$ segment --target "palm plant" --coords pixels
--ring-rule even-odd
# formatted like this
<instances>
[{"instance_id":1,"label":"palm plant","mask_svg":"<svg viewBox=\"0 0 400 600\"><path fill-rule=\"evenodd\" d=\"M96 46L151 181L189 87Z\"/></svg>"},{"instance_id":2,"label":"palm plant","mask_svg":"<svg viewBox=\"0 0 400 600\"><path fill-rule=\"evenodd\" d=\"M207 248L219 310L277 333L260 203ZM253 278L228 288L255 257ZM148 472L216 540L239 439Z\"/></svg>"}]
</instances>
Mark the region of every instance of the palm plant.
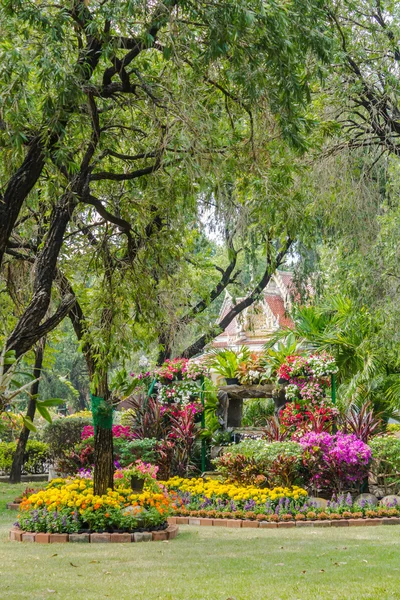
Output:
<instances>
[{"instance_id":1,"label":"palm plant","mask_svg":"<svg viewBox=\"0 0 400 600\"><path fill-rule=\"evenodd\" d=\"M274 413L275 406L272 399L249 399L244 402L242 422L243 426L254 427L264 427L269 419Z\"/></svg>"},{"instance_id":2,"label":"palm plant","mask_svg":"<svg viewBox=\"0 0 400 600\"><path fill-rule=\"evenodd\" d=\"M268 376L272 377L283 363L285 363L288 356L303 353L304 351L293 333L289 332L285 328L285 335L282 340L275 336L271 337L269 341L264 346L264 353L262 358L259 365L263 366Z\"/></svg>"},{"instance_id":3,"label":"palm plant","mask_svg":"<svg viewBox=\"0 0 400 600\"><path fill-rule=\"evenodd\" d=\"M211 355L207 362L208 366L220 375L226 379L232 379L236 378L238 371L239 363L246 361L250 355L250 351L248 347L242 346L238 352L228 349L211 349Z\"/></svg>"}]
</instances>

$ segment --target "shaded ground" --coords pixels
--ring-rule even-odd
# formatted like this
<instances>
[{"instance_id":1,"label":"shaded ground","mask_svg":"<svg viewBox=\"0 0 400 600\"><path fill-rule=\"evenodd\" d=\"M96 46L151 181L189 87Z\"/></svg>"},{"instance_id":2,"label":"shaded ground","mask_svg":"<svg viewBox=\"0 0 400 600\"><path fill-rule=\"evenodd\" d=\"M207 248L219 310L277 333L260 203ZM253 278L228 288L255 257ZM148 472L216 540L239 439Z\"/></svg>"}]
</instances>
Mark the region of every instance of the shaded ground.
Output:
<instances>
[{"instance_id":1,"label":"shaded ground","mask_svg":"<svg viewBox=\"0 0 400 600\"><path fill-rule=\"evenodd\" d=\"M5 510L5 503L15 497L27 484L16 486L0 484L0 598L9 600L29 598L33 600L59 598L65 600L92 600L100 598L158 600L354 600L367 599L382 600L400 597L400 526L353 528L282 530L248 530L181 526L179 537L175 541L143 544L88 545L62 544L42 545L11 542L7 541L8 529L15 519L16 513Z\"/></svg>"}]
</instances>

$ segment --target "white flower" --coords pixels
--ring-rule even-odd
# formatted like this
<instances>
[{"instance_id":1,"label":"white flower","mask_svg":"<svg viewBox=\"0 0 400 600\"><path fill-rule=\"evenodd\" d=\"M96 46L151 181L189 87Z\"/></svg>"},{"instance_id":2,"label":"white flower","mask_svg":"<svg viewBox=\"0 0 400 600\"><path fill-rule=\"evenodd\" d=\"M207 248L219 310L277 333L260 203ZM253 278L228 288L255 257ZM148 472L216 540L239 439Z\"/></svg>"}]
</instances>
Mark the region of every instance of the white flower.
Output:
<instances>
[{"instance_id":1,"label":"white flower","mask_svg":"<svg viewBox=\"0 0 400 600\"><path fill-rule=\"evenodd\" d=\"M148 358L144 355L142 355L139 360L139 367L142 369L146 369L149 365L150 364Z\"/></svg>"}]
</instances>

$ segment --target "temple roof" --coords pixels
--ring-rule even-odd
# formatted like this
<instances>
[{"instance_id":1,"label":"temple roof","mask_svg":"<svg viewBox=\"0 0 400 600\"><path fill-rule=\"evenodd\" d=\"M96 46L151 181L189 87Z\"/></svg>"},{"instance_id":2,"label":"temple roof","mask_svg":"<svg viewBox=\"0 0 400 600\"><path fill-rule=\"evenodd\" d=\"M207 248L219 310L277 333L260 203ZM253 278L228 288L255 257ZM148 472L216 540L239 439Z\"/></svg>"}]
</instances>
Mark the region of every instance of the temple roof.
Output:
<instances>
[{"instance_id":1,"label":"temple roof","mask_svg":"<svg viewBox=\"0 0 400 600\"><path fill-rule=\"evenodd\" d=\"M253 304L233 319L223 332L216 337L212 345L220 348L247 345L256 349L261 349L270 335L281 327L290 327L293 323L288 314L291 307L291 299L294 293L293 282L293 276L292 272L276 271L265 288L263 300ZM236 303L240 302L243 298L238 298L235 303L228 292L222 305L218 321L225 317Z\"/></svg>"}]
</instances>

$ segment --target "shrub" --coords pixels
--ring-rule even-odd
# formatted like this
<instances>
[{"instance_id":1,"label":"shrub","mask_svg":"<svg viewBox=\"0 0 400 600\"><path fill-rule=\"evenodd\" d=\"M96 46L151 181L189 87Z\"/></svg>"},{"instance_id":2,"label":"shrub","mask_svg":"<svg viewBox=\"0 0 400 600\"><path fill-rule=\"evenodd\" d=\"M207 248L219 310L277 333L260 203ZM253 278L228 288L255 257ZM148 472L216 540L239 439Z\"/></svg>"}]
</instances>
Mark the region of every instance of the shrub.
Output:
<instances>
[{"instance_id":1,"label":"shrub","mask_svg":"<svg viewBox=\"0 0 400 600\"><path fill-rule=\"evenodd\" d=\"M29 474L41 474L46 472L49 459L49 448L48 444L34 440L28 440L23 460L23 472ZM17 444L16 442L0 442L0 472L7 474L10 472L14 455L16 450Z\"/></svg>"},{"instance_id":2,"label":"shrub","mask_svg":"<svg viewBox=\"0 0 400 600\"><path fill-rule=\"evenodd\" d=\"M400 432L400 423L388 423L386 427L387 432L391 433L395 433Z\"/></svg>"},{"instance_id":3,"label":"shrub","mask_svg":"<svg viewBox=\"0 0 400 600\"><path fill-rule=\"evenodd\" d=\"M303 463L309 475L310 483L318 490L328 490L336 492L341 492L346 489L357 488L365 478L368 473L368 468L371 458L371 448L352 434L337 433L335 436L328 433L309 433L299 440L304 449Z\"/></svg>"},{"instance_id":4,"label":"shrub","mask_svg":"<svg viewBox=\"0 0 400 600\"><path fill-rule=\"evenodd\" d=\"M23 426L23 420L22 416L16 413L8 412L3 412L0 416L0 440L4 442L10 442L16 440L19 436Z\"/></svg>"},{"instance_id":5,"label":"shrub","mask_svg":"<svg viewBox=\"0 0 400 600\"><path fill-rule=\"evenodd\" d=\"M295 442L276 442L268 443L262 440L246 440L236 445L229 447L228 452L213 461L218 472L226 478L237 482L258 484L267 483L271 486L290 486L301 483L302 455L303 451L301 445ZM259 478L261 474L264 478Z\"/></svg>"},{"instance_id":6,"label":"shrub","mask_svg":"<svg viewBox=\"0 0 400 600\"><path fill-rule=\"evenodd\" d=\"M133 440L132 439L121 436L113 439L114 453L114 459L120 467L125 467L139 459L145 462L155 463L157 441L154 439ZM92 436L81 440L75 447L64 452L62 456L57 459L57 464L58 470L62 473L70 475L76 474L81 469L87 469L93 466L94 462L94 438Z\"/></svg>"},{"instance_id":7,"label":"shrub","mask_svg":"<svg viewBox=\"0 0 400 600\"><path fill-rule=\"evenodd\" d=\"M248 484L253 484L259 475L259 468L254 458L252 457L247 457L241 454L234 454L227 452L220 457L214 460L214 464L216 464L217 470L226 480L237 483Z\"/></svg>"},{"instance_id":8,"label":"shrub","mask_svg":"<svg viewBox=\"0 0 400 600\"><path fill-rule=\"evenodd\" d=\"M89 438L82 441L73 448L65 451L62 456L58 458L56 463L58 472L67 475L75 475L79 470L84 469L86 470L94 466L94 442L93 438Z\"/></svg>"},{"instance_id":9,"label":"shrub","mask_svg":"<svg viewBox=\"0 0 400 600\"><path fill-rule=\"evenodd\" d=\"M51 459L55 460L64 457L66 451L68 452L81 442L81 435L84 427L92 423L91 419L87 418L75 417L77 418L62 418L56 419L51 423L46 426L43 437L49 445Z\"/></svg>"},{"instance_id":10,"label":"shrub","mask_svg":"<svg viewBox=\"0 0 400 600\"><path fill-rule=\"evenodd\" d=\"M116 457L121 466L126 466L138 459L154 464L156 460L156 449L157 439L151 438L128 440L121 437L114 440L114 450Z\"/></svg>"},{"instance_id":11,"label":"shrub","mask_svg":"<svg viewBox=\"0 0 400 600\"><path fill-rule=\"evenodd\" d=\"M370 468L370 476L369 474L370 485L374 485L380 488L382 495L386 495L392 493L397 494L400 490L400 439L393 437L383 437L374 437L369 443L372 453L372 460Z\"/></svg>"}]
</instances>

